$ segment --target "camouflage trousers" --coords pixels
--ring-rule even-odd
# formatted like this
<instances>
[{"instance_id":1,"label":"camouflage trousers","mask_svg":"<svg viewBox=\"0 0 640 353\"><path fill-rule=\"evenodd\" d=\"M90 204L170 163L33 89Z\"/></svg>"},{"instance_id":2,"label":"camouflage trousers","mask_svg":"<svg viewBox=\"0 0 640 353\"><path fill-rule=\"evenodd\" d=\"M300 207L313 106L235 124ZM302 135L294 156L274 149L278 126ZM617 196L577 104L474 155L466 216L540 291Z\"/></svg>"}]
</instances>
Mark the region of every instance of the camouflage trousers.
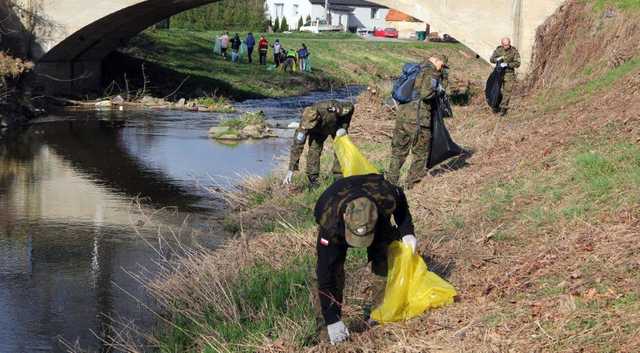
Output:
<instances>
[{"instance_id":1,"label":"camouflage trousers","mask_svg":"<svg viewBox=\"0 0 640 353\"><path fill-rule=\"evenodd\" d=\"M311 134L308 138L308 151L306 165L306 172L307 176L312 177L318 177L320 173L320 165L322 152L324 147L324 143L328 137L327 135L321 135ZM334 152L334 161L332 169L332 173L335 175L342 175L342 169L336 156Z\"/></svg>"},{"instance_id":2,"label":"camouflage trousers","mask_svg":"<svg viewBox=\"0 0 640 353\"><path fill-rule=\"evenodd\" d=\"M500 110L507 110L509 106L510 101L512 97L514 87L516 82L516 78L515 73L511 72L506 72L504 76L501 91L502 96L502 100L500 104Z\"/></svg>"},{"instance_id":3,"label":"camouflage trousers","mask_svg":"<svg viewBox=\"0 0 640 353\"><path fill-rule=\"evenodd\" d=\"M387 270L386 257L385 263L375 262L371 263L370 284L364 293L365 303L363 308L366 315L370 315L371 311L383 302L387 280L386 274ZM329 342L326 328L326 324L323 317L321 304L320 303L319 292L316 279L314 286L313 304L316 320L316 330L319 342ZM338 296L343 297L345 282L345 276L344 271L337 277ZM344 263L342 263L340 268L344 268Z\"/></svg>"},{"instance_id":4,"label":"camouflage trousers","mask_svg":"<svg viewBox=\"0 0 640 353\"><path fill-rule=\"evenodd\" d=\"M430 127L421 126L418 132L416 121L408 121L404 119L398 118L396 122L392 140L391 159L386 177L389 182L398 185L400 175L400 171L411 151L412 161L407 176L407 184L410 186L420 181L425 174L431 136L431 132Z\"/></svg>"}]
</instances>

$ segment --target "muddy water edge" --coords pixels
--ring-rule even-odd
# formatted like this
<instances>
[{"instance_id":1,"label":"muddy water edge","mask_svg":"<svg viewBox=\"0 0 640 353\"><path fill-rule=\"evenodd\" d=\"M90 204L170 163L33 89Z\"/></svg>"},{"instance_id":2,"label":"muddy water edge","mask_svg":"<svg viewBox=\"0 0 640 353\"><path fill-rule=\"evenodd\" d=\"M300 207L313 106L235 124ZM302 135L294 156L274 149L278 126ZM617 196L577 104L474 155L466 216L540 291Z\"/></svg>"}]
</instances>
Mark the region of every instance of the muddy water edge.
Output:
<instances>
[{"instance_id":1,"label":"muddy water edge","mask_svg":"<svg viewBox=\"0 0 640 353\"><path fill-rule=\"evenodd\" d=\"M0 353L31 352L63 352L62 339L93 351L103 350L99 337L110 335L109 320L114 317L133 321L143 329L151 330L156 321L144 306L152 303L139 284L127 272L147 268L153 273L155 252L150 244L156 242L157 228L145 225L145 214L162 220L162 225L174 229L190 229L177 235L182 242L215 247L225 240L221 222L225 214L225 203L204 188L209 187L227 188L237 182L242 175L266 175L279 165L288 152L290 130L278 130L280 138L226 145L218 143L206 136L208 129L235 114L196 113L172 111L111 111L67 112L36 120L24 134L9 144L0 146ZM239 112L263 110L270 121L283 126L296 119L302 108L322 99L350 99L360 92L360 88L352 87L332 92L316 92L305 96L276 99L247 100L236 105ZM133 225L141 232L135 233Z\"/></svg>"}]
</instances>

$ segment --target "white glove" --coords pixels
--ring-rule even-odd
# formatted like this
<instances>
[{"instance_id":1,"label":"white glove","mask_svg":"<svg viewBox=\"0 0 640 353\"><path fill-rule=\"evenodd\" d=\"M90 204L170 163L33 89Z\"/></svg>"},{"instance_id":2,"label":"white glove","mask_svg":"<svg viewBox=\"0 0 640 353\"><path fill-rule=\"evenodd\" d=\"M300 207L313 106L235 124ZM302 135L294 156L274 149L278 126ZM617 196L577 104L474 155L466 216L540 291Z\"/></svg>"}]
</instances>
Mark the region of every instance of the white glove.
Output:
<instances>
[{"instance_id":1,"label":"white glove","mask_svg":"<svg viewBox=\"0 0 640 353\"><path fill-rule=\"evenodd\" d=\"M402 241L404 245L410 246L412 250L414 254L416 249L417 244L417 240L415 236L410 234L408 235L403 236Z\"/></svg>"},{"instance_id":2,"label":"white glove","mask_svg":"<svg viewBox=\"0 0 640 353\"><path fill-rule=\"evenodd\" d=\"M499 62L503 60L504 59L501 55L501 57L496 58L496 62Z\"/></svg>"},{"instance_id":3,"label":"white glove","mask_svg":"<svg viewBox=\"0 0 640 353\"><path fill-rule=\"evenodd\" d=\"M341 137L347 135L347 133L346 129L342 128L341 128L337 130L336 135L337 137Z\"/></svg>"},{"instance_id":4,"label":"white glove","mask_svg":"<svg viewBox=\"0 0 640 353\"><path fill-rule=\"evenodd\" d=\"M503 68L509 67L508 66L508 64L506 63L502 63L499 65Z\"/></svg>"},{"instance_id":5,"label":"white glove","mask_svg":"<svg viewBox=\"0 0 640 353\"><path fill-rule=\"evenodd\" d=\"M347 328L342 321L338 321L338 322L331 324L327 326L328 334L332 345L343 342L349 337L349 332Z\"/></svg>"},{"instance_id":6,"label":"white glove","mask_svg":"<svg viewBox=\"0 0 640 353\"><path fill-rule=\"evenodd\" d=\"M283 185L290 185L292 183L293 171L288 171L283 181Z\"/></svg>"},{"instance_id":7,"label":"white glove","mask_svg":"<svg viewBox=\"0 0 640 353\"><path fill-rule=\"evenodd\" d=\"M438 92L443 93L446 91L444 87L443 88L442 84L439 84L437 88Z\"/></svg>"}]
</instances>

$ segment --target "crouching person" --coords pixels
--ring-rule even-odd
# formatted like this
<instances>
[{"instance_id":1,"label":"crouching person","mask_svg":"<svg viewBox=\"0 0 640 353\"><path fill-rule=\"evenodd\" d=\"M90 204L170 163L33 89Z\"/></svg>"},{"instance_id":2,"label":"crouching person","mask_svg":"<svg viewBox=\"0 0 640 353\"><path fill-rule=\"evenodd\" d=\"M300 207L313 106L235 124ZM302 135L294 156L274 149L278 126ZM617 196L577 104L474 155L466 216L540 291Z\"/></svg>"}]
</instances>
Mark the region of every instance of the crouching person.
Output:
<instances>
[{"instance_id":1,"label":"crouching person","mask_svg":"<svg viewBox=\"0 0 640 353\"><path fill-rule=\"evenodd\" d=\"M401 240L415 250L417 241L414 235L414 227L405 195L402 189L385 180L382 175L370 174L369 175L353 176L340 179L330 186L320 197L315 207L314 214L319 230L317 241L317 257L318 301L330 341L333 345L349 338L349 332L341 317L341 310L345 280L344 265L348 248L367 248L368 259L371 263L371 270L374 275L374 292L372 305L379 305L383 299L387 273L387 250L392 241ZM391 225L391 216L397 226Z\"/></svg>"},{"instance_id":2,"label":"crouching person","mask_svg":"<svg viewBox=\"0 0 640 353\"><path fill-rule=\"evenodd\" d=\"M295 132L293 141L291 146L289 168L286 176L282 183L286 185L291 184L293 175L299 168L299 161L304 149L305 144L308 144L308 151L306 165L306 172L309 183L309 185L313 187L317 185L320 172L321 155L323 150L324 143L329 136L333 138L347 133L354 110L353 104L349 102L340 102L332 100L318 102L307 108L303 111L302 118L299 128ZM332 171L334 176L338 177L342 175L341 167L338 160L334 154L334 161Z\"/></svg>"}]
</instances>

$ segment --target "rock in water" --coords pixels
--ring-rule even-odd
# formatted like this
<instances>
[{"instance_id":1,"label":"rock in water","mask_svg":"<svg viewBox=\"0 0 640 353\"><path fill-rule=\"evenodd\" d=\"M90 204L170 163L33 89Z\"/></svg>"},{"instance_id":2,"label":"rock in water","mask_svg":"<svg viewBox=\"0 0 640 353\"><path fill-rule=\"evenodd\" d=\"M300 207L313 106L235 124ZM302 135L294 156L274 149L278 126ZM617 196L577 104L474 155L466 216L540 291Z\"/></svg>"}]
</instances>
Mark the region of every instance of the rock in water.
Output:
<instances>
[{"instance_id":1,"label":"rock in water","mask_svg":"<svg viewBox=\"0 0 640 353\"><path fill-rule=\"evenodd\" d=\"M111 103L117 105L123 105L125 101L123 97L119 95L111 99Z\"/></svg>"},{"instance_id":2,"label":"rock in water","mask_svg":"<svg viewBox=\"0 0 640 353\"><path fill-rule=\"evenodd\" d=\"M219 127L219 126L217 127L211 127L209 130L208 134L212 136L216 136L217 135L222 134L227 131L228 131L228 128L224 127Z\"/></svg>"},{"instance_id":3,"label":"rock in water","mask_svg":"<svg viewBox=\"0 0 640 353\"><path fill-rule=\"evenodd\" d=\"M256 139L260 139L264 137L262 137L264 128L262 126L256 125L248 125L242 129L241 134L247 138Z\"/></svg>"}]
</instances>

